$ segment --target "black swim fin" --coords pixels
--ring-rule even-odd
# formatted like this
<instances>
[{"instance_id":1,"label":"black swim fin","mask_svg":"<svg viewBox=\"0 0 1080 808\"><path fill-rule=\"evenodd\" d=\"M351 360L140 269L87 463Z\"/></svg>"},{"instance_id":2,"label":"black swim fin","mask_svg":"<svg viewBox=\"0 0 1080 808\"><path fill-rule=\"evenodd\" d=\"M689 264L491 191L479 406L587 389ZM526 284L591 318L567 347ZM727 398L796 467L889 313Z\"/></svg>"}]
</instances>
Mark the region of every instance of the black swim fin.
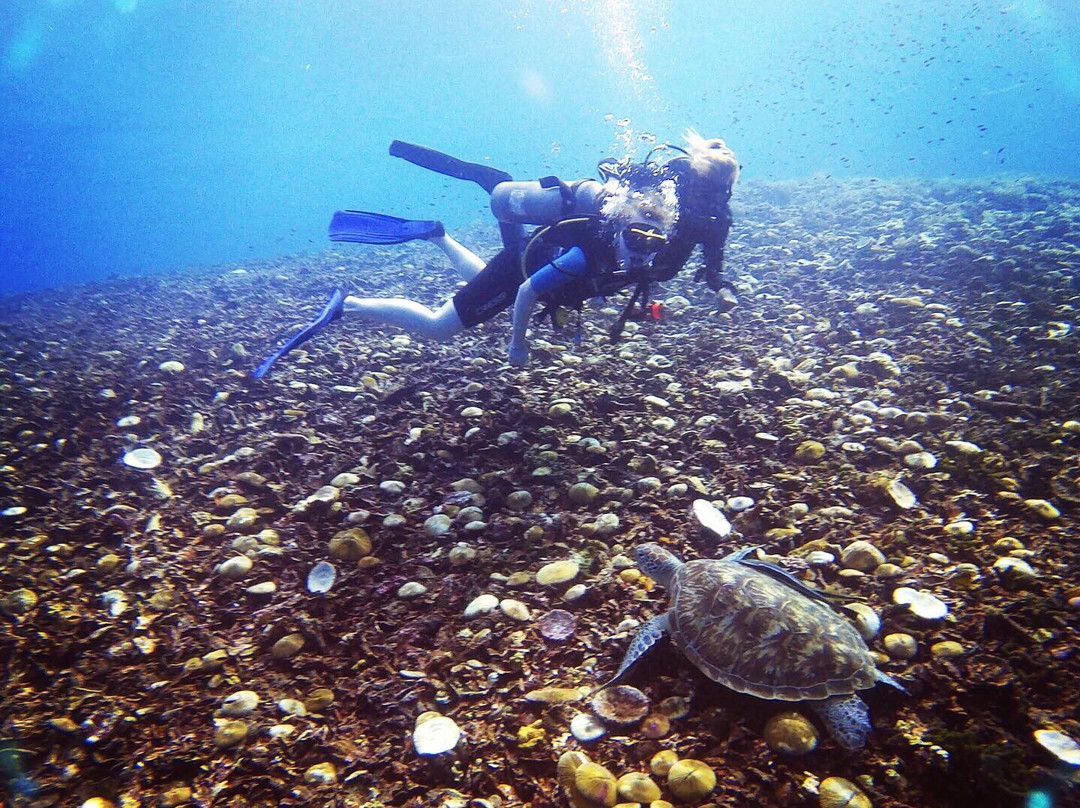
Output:
<instances>
[{"instance_id":1,"label":"black swim fin","mask_svg":"<svg viewBox=\"0 0 1080 808\"><path fill-rule=\"evenodd\" d=\"M361 211L344 210L335 212L329 227L329 238L333 241L383 245L404 243L412 240L421 239L444 235L445 231L441 222L429 220L409 220L383 214Z\"/></svg>"},{"instance_id":2,"label":"black swim fin","mask_svg":"<svg viewBox=\"0 0 1080 808\"><path fill-rule=\"evenodd\" d=\"M467 162L429 148L397 140L391 143L389 150L390 155L402 158L420 167L451 177L475 182L488 193L492 193L495 186L502 182L512 181L512 177L509 173L485 165Z\"/></svg>"},{"instance_id":3,"label":"black swim fin","mask_svg":"<svg viewBox=\"0 0 1080 808\"><path fill-rule=\"evenodd\" d=\"M296 334L263 361L252 374L253 378L259 379L265 376L276 362L291 351L321 331L331 322L341 316L343 308L344 296L340 290L336 289L318 316L306 325Z\"/></svg>"}]
</instances>

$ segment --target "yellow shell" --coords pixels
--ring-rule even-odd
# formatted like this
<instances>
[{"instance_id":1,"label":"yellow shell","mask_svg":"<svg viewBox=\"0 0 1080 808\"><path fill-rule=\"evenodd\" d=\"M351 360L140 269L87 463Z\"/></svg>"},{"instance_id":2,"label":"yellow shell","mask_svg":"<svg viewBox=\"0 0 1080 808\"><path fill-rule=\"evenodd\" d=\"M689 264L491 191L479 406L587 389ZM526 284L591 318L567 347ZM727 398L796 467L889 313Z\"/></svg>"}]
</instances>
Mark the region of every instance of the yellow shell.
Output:
<instances>
[{"instance_id":1,"label":"yellow shell","mask_svg":"<svg viewBox=\"0 0 1080 808\"><path fill-rule=\"evenodd\" d=\"M299 652L302 648L304 644L304 638L302 634L294 633L285 636L275 642L271 649L272 656L279 659L289 658Z\"/></svg>"},{"instance_id":2,"label":"yellow shell","mask_svg":"<svg viewBox=\"0 0 1080 808\"><path fill-rule=\"evenodd\" d=\"M640 803L648 803L660 798L660 789L657 785L648 775L638 772L631 772L621 776L617 782L617 791L619 797L629 802Z\"/></svg>"},{"instance_id":3,"label":"yellow shell","mask_svg":"<svg viewBox=\"0 0 1080 808\"><path fill-rule=\"evenodd\" d=\"M574 775L577 769L582 765L589 762L589 758L583 752L577 751L569 751L562 754L559 759L557 765L557 778L560 785L569 793L574 789Z\"/></svg>"},{"instance_id":4,"label":"yellow shell","mask_svg":"<svg viewBox=\"0 0 1080 808\"><path fill-rule=\"evenodd\" d=\"M214 742L217 747L222 748L226 748L234 746L242 742L246 739L248 732L248 725L242 721L226 721L221 724L214 733Z\"/></svg>"},{"instance_id":5,"label":"yellow shell","mask_svg":"<svg viewBox=\"0 0 1080 808\"><path fill-rule=\"evenodd\" d=\"M670 719L662 713L658 713L654 712L647 715L642 724L640 730L645 737L652 739L658 739L664 737L669 733L671 725Z\"/></svg>"},{"instance_id":6,"label":"yellow shell","mask_svg":"<svg viewBox=\"0 0 1080 808\"><path fill-rule=\"evenodd\" d=\"M341 531L332 537L329 543L329 554L335 559L347 561L355 561L370 554L372 550L372 543L366 532L360 528L354 528Z\"/></svg>"},{"instance_id":7,"label":"yellow shell","mask_svg":"<svg viewBox=\"0 0 1080 808\"><path fill-rule=\"evenodd\" d=\"M681 800L690 801L699 800L711 793L716 784L716 776L712 769L702 761L691 759L683 759L676 762L670 769L667 776L667 784L670 791Z\"/></svg>"},{"instance_id":8,"label":"yellow shell","mask_svg":"<svg viewBox=\"0 0 1080 808\"><path fill-rule=\"evenodd\" d=\"M811 463L815 462L823 457L826 451L825 447L821 442L810 440L802 442L796 449L794 455L796 460L803 463Z\"/></svg>"},{"instance_id":9,"label":"yellow shell","mask_svg":"<svg viewBox=\"0 0 1080 808\"><path fill-rule=\"evenodd\" d=\"M173 808L191 801L193 796L192 788L184 786L170 789L160 796L159 801L162 808Z\"/></svg>"},{"instance_id":10,"label":"yellow shell","mask_svg":"<svg viewBox=\"0 0 1080 808\"><path fill-rule=\"evenodd\" d=\"M872 804L869 798L851 782L843 778L835 777L829 777L821 782L819 788L819 805L823 808L872 808Z\"/></svg>"},{"instance_id":11,"label":"yellow shell","mask_svg":"<svg viewBox=\"0 0 1080 808\"><path fill-rule=\"evenodd\" d=\"M615 777L609 770L598 764L589 762L581 764L574 773L574 783L576 792L591 803L609 808L615 805L617 798L617 786Z\"/></svg>"},{"instance_id":12,"label":"yellow shell","mask_svg":"<svg viewBox=\"0 0 1080 808\"><path fill-rule=\"evenodd\" d=\"M334 694L329 688L316 688L308 694L305 703L309 710L316 713L320 712L334 702Z\"/></svg>"},{"instance_id":13,"label":"yellow shell","mask_svg":"<svg viewBox=\"0 0 1080 808\"><path fill-rule=\"evenodd\" d=\"M818 743L818 733L813 724L798 712L790 711L772 716L766 723L763 734L770 748L775 751L793 755L805 754L815 749Z\"/></svg>"},{"instance_id":14,"label":"yellow shell","mask_svg":"<svg viewBox=\"0 0 1080 808\"><path fill-rule=\"evenodd\" d=\"M654 755L650 762L650 769L653 774L658 777L666 777L672 767L678 759L677 753L673 750L662 750Z\"/></svg>"}]
</instances>

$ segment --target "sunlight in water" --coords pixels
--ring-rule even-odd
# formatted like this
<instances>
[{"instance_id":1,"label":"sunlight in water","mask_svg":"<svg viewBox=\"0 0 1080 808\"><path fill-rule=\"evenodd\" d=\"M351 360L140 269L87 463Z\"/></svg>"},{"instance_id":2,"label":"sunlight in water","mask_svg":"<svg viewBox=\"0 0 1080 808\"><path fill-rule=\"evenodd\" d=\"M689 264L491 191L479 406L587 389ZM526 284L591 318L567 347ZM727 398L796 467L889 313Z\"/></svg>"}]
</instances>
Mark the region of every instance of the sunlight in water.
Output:
<instances>
[{"instance_id":1,"label":"sunlight in water","mask_svg":"<svg viewBox=\"0 0 1080 808\"><path fill-rule=\"evenodd\" d=\"M1055 67L1055 78L1061 87L1076 95L1080 95L1080 54L1077 50L1074 37L1068 35L1066 25L1068 15L1076 11L1058 11L1057 6L1040 0L1022 0L1013 6L1006 7L1003 11L1017 12L1027 28L1043 38L1046 44L1046 51Z\"/></svg>"},{"instance_id":2,"label":"sunlight in water","mask_svg":"<svg viewBox=\"0 0 1080 808\"><path fill-rule=\"evenodd\" d=\"M661 96L646 58L646 38L668 27L667 18L669 0L593 0L585 5L592 18L595 34L602 50L617 80L626 86L649 112L664 113L668 111L667 105ZM655 140L654 136L633 126L629 118L621 117L615 121L614 144L616 152L634 157L641 146L651 146ZM616 115L607 115L606 120L615 120Z\"/></svg>"},{"instance_id":3,"label":"sunlight in water","mask_svg":"<svg viewBox=\"0 0 1080 808\"><path fill-rule=\"evenodd\" d=\"M17 73L23 72L31 66L40 51L43 32L43 25L36 20L26 23L12 38L7 46L4 61L6 67L11 71Z\"/></svg>"},{"instance_id":4,"label":"sunlight in water","mask_svg":"<svg viewBox=\"0 0 1080 808\"><path fill-rule=\"evenodd\" d=\"M666 0L595 0L585 5L593 18L594 29L604 54L615 73L625 82L638 98L653 108L661 107L659 96L645 57L645 47L642 30L646 25L650 34L666 26Z\"/></svg>"}]
</instances>

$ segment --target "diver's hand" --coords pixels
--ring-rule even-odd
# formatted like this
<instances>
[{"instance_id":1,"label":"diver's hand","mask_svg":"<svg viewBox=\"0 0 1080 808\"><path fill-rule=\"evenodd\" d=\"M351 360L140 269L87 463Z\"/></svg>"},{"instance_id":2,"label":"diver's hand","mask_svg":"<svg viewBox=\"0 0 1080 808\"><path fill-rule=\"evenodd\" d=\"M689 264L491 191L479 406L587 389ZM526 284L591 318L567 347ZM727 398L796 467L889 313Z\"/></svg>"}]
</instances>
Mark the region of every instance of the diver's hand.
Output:
<instances>
[{"instance_id":1,"label":"diver's hand","mask_svg":"<svg viewBox=\"0 0 1080 808\"><path fill-rule=\"evenodd\" d=\"M523 367L527 365L529 357L529 352L528 347L524 345L520 346L511 344L509 348L509 361L512 366L519 367Z\"/></svg>"}]
</instances>

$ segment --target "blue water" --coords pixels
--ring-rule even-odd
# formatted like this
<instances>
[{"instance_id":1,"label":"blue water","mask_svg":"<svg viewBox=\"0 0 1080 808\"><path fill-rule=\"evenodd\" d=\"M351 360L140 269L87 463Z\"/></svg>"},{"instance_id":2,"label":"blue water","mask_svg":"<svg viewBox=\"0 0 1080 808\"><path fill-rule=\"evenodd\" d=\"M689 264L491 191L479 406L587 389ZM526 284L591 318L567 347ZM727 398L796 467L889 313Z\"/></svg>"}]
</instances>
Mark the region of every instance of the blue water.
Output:
<instances>
[{"instance_id":1,"label":"blue water","mask_svg":"<svg viewBox=\"0 0 1080 808\"><path fill-rule=\"evenodd\" d=\"M674 141L687 126L727 140L741 158L744 180L860 176L978 177L1001 174L1080 176L1080 16L1071 0L862 2L765 0L458 0L438 3L425 0L5 0L0 15L0 293L71 284L120 274L156 272L320 250L332 210L348 206L444 220L452 227L484 216L484 195L475 187L432 175L385 154L392 138L409 140L508 169L518 177L591 175L601 156L643 151L644 135Z\"/></svg>"}]
</instances>

